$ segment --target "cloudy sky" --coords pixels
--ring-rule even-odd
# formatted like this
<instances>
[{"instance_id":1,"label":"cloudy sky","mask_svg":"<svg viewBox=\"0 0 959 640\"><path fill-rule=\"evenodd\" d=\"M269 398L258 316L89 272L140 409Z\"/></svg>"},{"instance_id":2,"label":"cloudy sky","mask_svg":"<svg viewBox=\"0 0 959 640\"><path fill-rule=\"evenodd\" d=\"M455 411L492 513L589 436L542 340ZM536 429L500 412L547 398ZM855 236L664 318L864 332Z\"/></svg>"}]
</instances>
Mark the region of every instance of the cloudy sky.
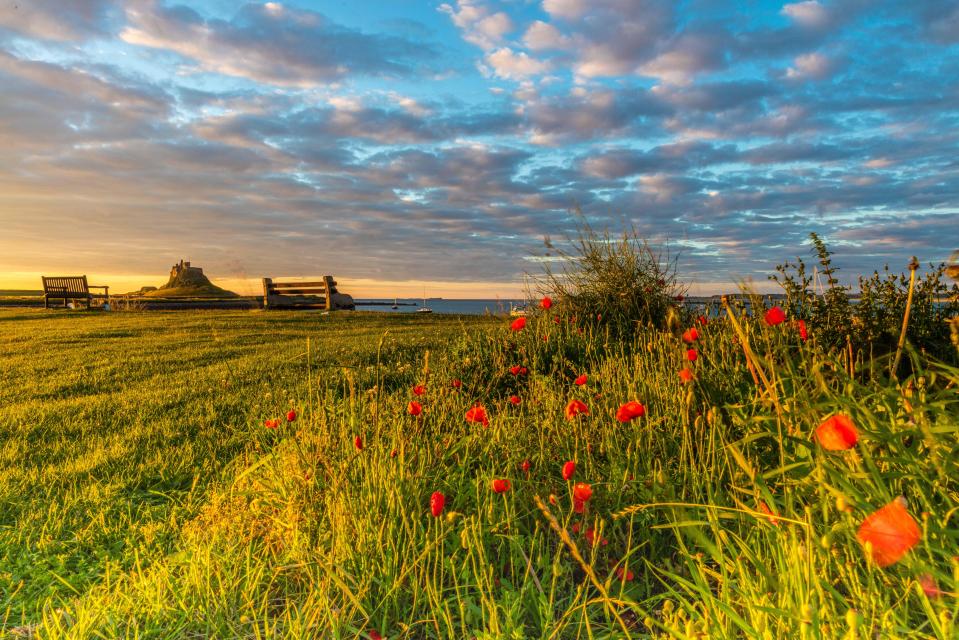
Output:
<instances>
[{"instance_id":1,"label":"cloudy sky","mask_svg":"<svg viewBox=\"0 0 959 640\"><path fill-rule=\"evenodd\" d=\"M959 3L945 0L807 0L796 2L692 0L304 0L246 4L233 0L0 0L0 287L38 287L38 274L89 273L120 287L154 283L181 256L242 288L237 279L333 273L360 295L416 294L428 281L431 295L486 296L519 292L524 272L538 273L546 234L557 240L574 229L576 206L597 226L632 224L655 244L679 252L682 275L698 291L717 291L749 277L761 284L779 261L808 253L807 233L817 230L835 249L847 275L891 264L902 269L911 254L938 263L959 247Z\"/></svg>"}]
</instances>

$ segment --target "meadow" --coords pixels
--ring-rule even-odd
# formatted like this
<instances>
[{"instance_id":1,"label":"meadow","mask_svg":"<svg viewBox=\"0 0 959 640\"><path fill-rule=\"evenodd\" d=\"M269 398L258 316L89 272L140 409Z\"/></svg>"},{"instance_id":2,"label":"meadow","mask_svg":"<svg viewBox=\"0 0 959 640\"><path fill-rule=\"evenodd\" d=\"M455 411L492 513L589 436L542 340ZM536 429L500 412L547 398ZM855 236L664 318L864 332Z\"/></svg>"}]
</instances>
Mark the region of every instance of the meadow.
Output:
<instances>
[{"instance_id":1,"label":"meadow","mask_svg":"<svg viewBox=\"0 0 959 640\"><path fill-rule=\"evenodd\" d=\"M684 317L681 326L640 329L629 340L613 335L609 318L576 316L558 303L512 325L509 318L235 312L113 313L0 311L0 422L3 426L0 549L5 629L42 638L642 638L954 638L959 610L959 492L959 369L906 347L907 375L889 376L890 354L851 353L821 345L817 326L730 308L717 318Z\"/></svg>"}]
</instances>

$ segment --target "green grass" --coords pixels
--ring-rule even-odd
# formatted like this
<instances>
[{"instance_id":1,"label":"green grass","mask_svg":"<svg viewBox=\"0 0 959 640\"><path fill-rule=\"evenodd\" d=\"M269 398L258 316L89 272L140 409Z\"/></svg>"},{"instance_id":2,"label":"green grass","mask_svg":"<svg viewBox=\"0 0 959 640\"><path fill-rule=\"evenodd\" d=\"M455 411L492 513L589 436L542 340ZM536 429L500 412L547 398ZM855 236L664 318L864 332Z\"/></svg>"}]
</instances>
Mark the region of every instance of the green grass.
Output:
<instances>
[{"instance_id":1,"label":"green grass","mask_svg":"<svg viewBox=\"0 0 959 640\"><path fill-rule=\"evenodd\" d=\"M649 330L630 345L611 340L602 323L578 324L560 315L532 317L521 332L509 332L506 320L392 317L367 314L170 313L166 314L2 313L4 386L3 570L15 575L9 624L30 624L40 637L262 637L395 638L955 638L959 573L959 372L911 353L913 377L898 382L883 377L889 363L821 351L815 335L803 343L788 323L773 328L747 318L739 336L726 320L702 328L692 365L678 336ZM855 537L863 518L901 494L921 529L921 541L894 565L878 568ZM849 451L826 452L811 439L815 427L836 411L852 417L861 438ZM615 420L616 409L629 399L643 402L648 414L625 424ZM590 483L593 495L580 515L570 501L572 482ZM463 416L478 401L488 409L489 426L466 422ZM280 417L292 405L300 418L272 432L262 420ZM590 414L567 421L563 409L572 398L586 402ZM447 495L445 514L433 519L428 509L434 490ZM933 579L944 595L932 597L918 588L919 580ZM499 495L489 488L494 478L510 478L513 488ZM567 459L578 465L570 483L559 476ZM677 372L688 364L697 380L684 386ZM425 407L419 418L406 413L413 398ZM756 355L747 367L742 342ZM513 365L526 366L528 375L512 375ZM627 567L633 580L616 578Z\"/></svg>"},{"instance_id":2,"label":"green grass","mask_svg":"<svg viewBox=\"0 0 959 640\"><path fill-rule=\"evenodd\" d=\"M100 313L3 309L0 313L0 541L0 627L37 621L43 605L81 594L110 576L163 558L180 538L181 529L207 500L207 489L234 459L255 457L272 443L261 439L263 416L301 406L310 380L306 357L309 339L314 384L346 369L363 381L376 360L380 338L388 331L381 354L398 364L419 362L427 349L441 347L445 340L464 331L456 318L387 317L377 314L333 315L247 312Z\"/></svg>"}]
</instances>

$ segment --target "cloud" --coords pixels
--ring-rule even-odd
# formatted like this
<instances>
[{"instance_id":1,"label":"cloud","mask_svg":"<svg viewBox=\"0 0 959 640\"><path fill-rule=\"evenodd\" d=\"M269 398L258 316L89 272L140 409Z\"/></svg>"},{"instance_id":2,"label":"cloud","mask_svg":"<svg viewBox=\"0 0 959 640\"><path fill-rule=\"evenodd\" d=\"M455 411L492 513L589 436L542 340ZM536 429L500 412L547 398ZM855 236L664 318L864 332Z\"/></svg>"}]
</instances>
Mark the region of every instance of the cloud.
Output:
<instances>
[{"instance_id":1,"label":"cloud","mask_svg":"<svg viewBox=\"0 0 959 640\"><path fill-rule=\"evenodd\" d=\"M508 14L501 12L492 12L480 0L458 0L456 8L446 3L440 5L439 10L450 15L453 22L462 32L464 40L473 44L485 50L490 50L503 42L504 36L514 30L514 25Z\"/></svg>"},{"instance_id":2,"label":"cloud","mask_svg":"<svg viewBox=\"0 0 959 640\"><path fill-rule=\"evenodd\" d=\"M530 50L537 51L563 49L570 47L572 41L569 37L565 36L554 26L545 22L537 20L532 23L528 28L523 38L524 43Z\"/></svg>"},{"instance_id":3,"label":"cloud","mask_svg":"<svg viewBox=\"0 0 959 640\"><path fill-rule=\"evenodd\" d=\"M199 69L271 84L298 87L312 87L349 76L406 76L426 67L435 52L430 45L391 35L370 34L340 26L319 13L287 7L276 3L243 5L231 21L208 18L185 6L168 7L151 0L134 0L126 8L127 25L120 34L120 38L129 44L172 51L196 63Z\"/></svg>"},{"instance_id":4,"label":"cloud","mask_svg":"<svg viewBox=\"0 0 959 640\"><path fill-rule=\"evenodd\" d=\"M827 9L816 0L803 0L805 1L794 3L790 3L783 6L781 13L790 18L800 25L808 28L817 29L825 27L829 25L831 20L831 15Z\"/></svg>"},{"instance_id":5,"label":"cloud","mask_svg":"<svg viewBox=\"0 0 959 640\"><path fill-rule=\"evenodd\" d=\"M97 36L106 36L109 32L109 23L115 12L113 0L73 0L66 2L55 0L29 0L21 1L5 0L0 8L0 32L4 28L24 36L56 41L78 41Z\"/></svg>"},{"instance_id":6,"label":"cloud","mask_svg":"<svg viewBox=\"0 0 959 640\"><path fill-rule=\"evenodd\" d=\"M786 77L793 80L814 79L822 79L831 75L835 67L834 60L831 59L819 53L810 53L798 56L794 59L793 64L786 72Z\"/></svg>"},{"instance_id":7,"label":"cloud","mask_svg":"<svg viewBox=\"0 0 959 640\"><path fill-rule=\"evenodd\" d=\"M534 59L524 52L516 52L509 48L503 47L488 54L484 59L486 63L492 70L494 74L502 78L518 80L547 72L550 68L550 64L545 61Z\"/></svg>"}]
</instances>

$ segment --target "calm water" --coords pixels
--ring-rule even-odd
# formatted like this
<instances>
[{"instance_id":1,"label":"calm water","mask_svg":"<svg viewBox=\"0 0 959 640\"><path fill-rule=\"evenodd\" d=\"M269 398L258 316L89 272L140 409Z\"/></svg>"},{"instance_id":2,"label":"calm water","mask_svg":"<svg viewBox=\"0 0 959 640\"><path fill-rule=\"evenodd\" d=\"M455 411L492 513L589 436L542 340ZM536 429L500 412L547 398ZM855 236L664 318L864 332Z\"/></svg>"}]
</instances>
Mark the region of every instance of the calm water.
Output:
<instances>
[{"instance_id":1,"label":"calm water","mask_svg":"<svg viewBox=\"0 0 959 640\"><path fill-rule=\"evenodd\" d=\"M427 299L426 304L434 313L483 315L487 313L496 314L509 312L511 303L515 305L522 305L524 301L517 299ZM387 301L388 305L378 306L357 305L357 311L376 311L398 313L415 313L423 304L422 299L398 299L399 308L395 310L389 308L393 301ZM357 303L371 302L371 299L356 299ZM406 306L401 303L413 303L414 306ZM380 298L374 301L385 301Z\"/></svg>"}]
</instances>

